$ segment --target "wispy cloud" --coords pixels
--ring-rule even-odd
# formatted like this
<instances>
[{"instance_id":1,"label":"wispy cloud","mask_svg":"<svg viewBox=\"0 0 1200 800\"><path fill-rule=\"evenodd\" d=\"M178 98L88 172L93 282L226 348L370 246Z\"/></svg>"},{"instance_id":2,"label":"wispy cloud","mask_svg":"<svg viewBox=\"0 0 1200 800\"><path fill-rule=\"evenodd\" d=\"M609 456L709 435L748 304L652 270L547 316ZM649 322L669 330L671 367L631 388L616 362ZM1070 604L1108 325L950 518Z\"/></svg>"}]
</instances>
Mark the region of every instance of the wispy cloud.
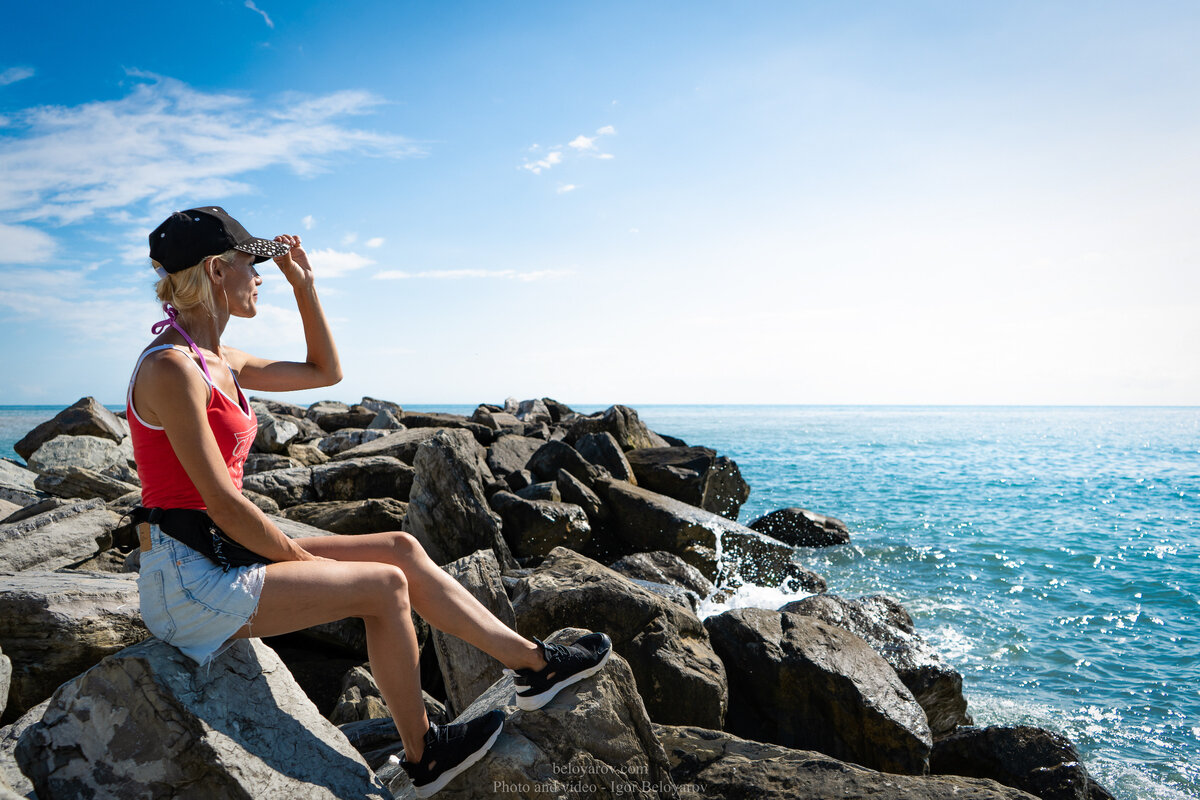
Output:
<instances>
[{"instance_id":1,"label":"wispy cloud","mask_svg":"<svg viewBox=\"0 0 1200 800\"><path fill-rule=\"evenodd\" d=\"M574 184L565 184L559 186L556 191L560 194L567 193L575 190L578 187Z\"/></svg>"},{"instance_id":2,"label":"wispy cloud","mask_svg":"<svg viewBox=\"0 0 1200 800\"><path fill-rule=\"evenodd\" d=\"M45 233L32 227L0 224L0 263L25 263L34 264L47 262L55 256L56 244L53 238Z\"/></svg>"},{"instance_id":3,"label":"wispy cloud","mask_svg":"<svg viewBox=\"0 0 1200 800\"><path fill-rule=\"evenodd\" d=\"M90 341L102 340L129 341L147 333L148 325L145 321L153 313L152 272L141 286L130 284L114 286L107 282L102 283L91 280L96 271L96 265L77 269L5 269L3 284L0 288L0 314L10 318L34 321L46 321L71 333L86 337Z\"/></svg>"},{"instance_id":4,"label":"wispy cloud","mask_svg":"<svg viewBox=\"0 0 1200 800\"><path fill-rule=\"evenodd\" d=\"M307 215L301 220L303 227L304 225L305 230L311 230L315 223L315 218L311 215Z\"/></svg>"},{"instance_id":5,"label":"wispy cloud","mask_svg":"<svg viewBox=\"0 0 1200 800\"><path fill-rule=\"evenodd\" d=\"M456 270L432 270L413 272L394 270L382 271L373 276L377 279L391 280L420 279L460 280L467 279L490 279L513 280L527 282L565 277L574 273L570 270L552 270L520 271L510 269L500 270L472 269L460 269Z\"/></svg>"},{"instance_id":6,"label":"wispy cloud","mask_svg":"<svg viewBox=\"0 0 1200 800\"><path fill-rule=\"evenodd\" d=\"M258 8L252 0L246 0L245 7L261 15L269 28L274 29L275 26L273 22L266 12Z\"/></svg>"},{"instance_id":7,"label":"wispy cloud","mask_svg":"<svg viewBox=\"0 0 1200 800\"><path fill-rule=\"evenodd\" d=\"M329 249L323 249L310 252L309 257L316 275L320 278L335 278L342 277L352 271L374 264L374 260L354 252L346 252Z\"/></svg>"},{"instance_id":8,"label":"wispy cloud","mask_svg":"<svg viewBox=\"0 0 1200 800\"><path fill-rule=\"evenodd\" d=\"M549 169L562 162L563 155L561 150L555 150L548 153L546 157L533 162L526 161L521 167L536 174L541 174L542 171Z\"/></svg>"},{"instance_id":9,"label":"wispy cloud","mask_svg":"<svg viewBox=\"0 0 1200 800\"><path fill-rule=\"evenodd\" d=\"M5 86L32 77L35 73L35 69L28 67L11 67L0 73L0 86Z\"/></svg>"},{"instance_id":10,"label":"wispy cloud","mask_svg":"<svg viewBox=\"0 0 1200 800\"><path fill-rule=\"evenodd\" d=\"M549 147L545 157L530 161L528 156L520 167L537 175L563 162L565 153L578 157L588 157L606 160L614 158L611 153L603 152L597 143L599 138L617 134L613 125L606 125L596 130L594 135L579 134L565 145L554 145ZM531 152L541 152L541 145L535 144L530 147ZM558 192L568 191L560 188Z\"/></svg>"},{"instance_id":11,"label":"wispy cloud","mask_svg":"<svg viewBox=\"0 0 1200 800\"><path fill-rule=\"evenodd\" d=\"M382 237L373 237L365 242L366 246L372 248L379 248L385 243L385 239Z\"/></svg>"}]
</instances>

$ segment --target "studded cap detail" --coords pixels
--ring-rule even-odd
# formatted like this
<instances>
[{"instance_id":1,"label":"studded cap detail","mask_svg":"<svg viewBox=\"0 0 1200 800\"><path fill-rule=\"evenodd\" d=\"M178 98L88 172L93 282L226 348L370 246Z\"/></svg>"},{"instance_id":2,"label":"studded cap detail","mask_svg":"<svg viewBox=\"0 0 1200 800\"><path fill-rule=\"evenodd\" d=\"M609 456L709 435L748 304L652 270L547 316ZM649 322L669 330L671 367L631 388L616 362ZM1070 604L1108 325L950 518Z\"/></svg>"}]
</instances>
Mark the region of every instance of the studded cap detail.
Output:
<instances>
[{"instance_id":1,"label":"studded cap detail","mask_svg":"<svg viewBox=\"0 0 1200 800\"><path fill-rule=\"evenodd\" d=\"M204 207L173 213L149 235L150 257L161 264L166 273L175 273L191 267L210 255L218 255L232 248L252 255L257 263L286 254L290 249L288 245L251 236L244 227L219 207Z\"/></svg>"}]
</instances>

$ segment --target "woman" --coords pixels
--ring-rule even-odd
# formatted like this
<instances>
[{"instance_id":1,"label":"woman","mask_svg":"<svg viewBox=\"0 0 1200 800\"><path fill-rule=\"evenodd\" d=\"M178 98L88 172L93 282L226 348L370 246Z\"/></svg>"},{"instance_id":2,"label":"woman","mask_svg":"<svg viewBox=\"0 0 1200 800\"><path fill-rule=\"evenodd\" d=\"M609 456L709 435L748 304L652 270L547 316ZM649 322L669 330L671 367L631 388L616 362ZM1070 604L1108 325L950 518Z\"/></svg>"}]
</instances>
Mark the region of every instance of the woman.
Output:
<instances>
[{"instance_id":1,"label":"woman","mask_svg":"<svg viewBox=\"0 0 1200 800\"><path fill-rule=\"evenodd\" d=\"M241 492L242 468L257 431L257 421L242 389L276 392L333 385L343 377L337 351L314 287L314 274L298 236L278 236L272 241L254 238L219 206L174 213L150 235L150 256L160 276L156 291L169 316L151 330L160 334L138 359L126 401L145 508L155 509L145 532L139 582L142 612L149 630L203 665L234 638L273 636L352 616L363 618L372 670L404 744L404 766L422 798L431 795L484 755L499 734L504 714L498 710L468 723L435 727L427 721L419 684L418 647L409 607L431 624L478 647L506 665L516 676L518 707L528 710L542 707L561 689L600 670L612 648L605 634L592 634L567 647L527 640L508 628L428 557L413 535L403 532L290 540ZM308 348L304 362L271 361L223 345L220 338L230 317L255 317L260 277L254 266L272 257L293 289ZM231 567L221 551L209 552L215 533L201 543L178 519L193 520L198 514L176 509L203 509L216 527L262 563Z\"/></svg>"}]
</instances>

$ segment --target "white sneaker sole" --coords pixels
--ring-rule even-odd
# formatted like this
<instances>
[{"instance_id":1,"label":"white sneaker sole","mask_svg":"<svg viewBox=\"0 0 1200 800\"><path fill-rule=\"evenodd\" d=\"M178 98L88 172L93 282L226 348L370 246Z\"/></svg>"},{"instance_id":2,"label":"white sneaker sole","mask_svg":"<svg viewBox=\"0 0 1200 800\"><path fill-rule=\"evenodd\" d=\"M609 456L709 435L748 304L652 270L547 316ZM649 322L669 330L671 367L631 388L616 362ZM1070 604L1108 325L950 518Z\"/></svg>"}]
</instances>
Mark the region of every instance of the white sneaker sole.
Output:
<instances>
[{"instance_id":1,"label":"white sneaker sole","mask_svg":"<svg viewBox=\"0 0 1200 800\"><path fill-rule=\"evenodd\" d=\"M427 798L437 793L456 777L464 772L483 758L491 749L503 729L503 724L500 725L479 751L469 757L457 766L449 770L434 781L421 787L414 786L415 791L418 798Z\"/></svg>"},{"instance_id":2,"label":"white sneaker sole","mask_svg":"<svg viewBox=\"0 0 1200 800\"><path fill-rule=\"evenodd\" d=\"M578 682L594 675L603 669L612 653L611 645L601 660L597 665L580 672L566 680L537 695L524 696L516 695L516 706L521 710L526 711L538 710L547 704L562 690Z\"/></svg>"}]
</instances>

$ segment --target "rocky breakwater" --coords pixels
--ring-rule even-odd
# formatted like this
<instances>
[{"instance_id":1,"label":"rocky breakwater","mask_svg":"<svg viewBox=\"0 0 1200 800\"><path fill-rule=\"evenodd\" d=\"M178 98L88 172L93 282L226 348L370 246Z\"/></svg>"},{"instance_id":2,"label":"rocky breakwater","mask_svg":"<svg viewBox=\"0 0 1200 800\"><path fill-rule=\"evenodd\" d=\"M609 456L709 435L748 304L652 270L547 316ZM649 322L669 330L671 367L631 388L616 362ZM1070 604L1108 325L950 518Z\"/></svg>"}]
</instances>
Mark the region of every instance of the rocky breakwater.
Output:
<instances>
[{"instance_id":1,"label":"rocky breakwater","mask_svg":"<svg viewBox=\"0 0 1200 800\"><path fill-rule=\"evenodd\" d=\"M306 407L255 398L260 428L246 467L245 494L294 537L404 529L501 620L527 635L559 641L588 628L610 633L616 654L603 672L566 690L540 712L520 712L501 664L416 619L430 719L467 719L499 707L507 714L506 730L489 756L448 785L443 796L586 797L1103 797L1065 741L1035 729L971 728L960 675L924 642L901 605L888 597L849 599L826 593L826 580L793 562L796 546L837 546L851 535L837 519L803 509L782 509L746 527L737 521L750 490L732 459L649 429L628 406L585 415L549 398L481 405L470 415L408 412L395 403L366 397L354 404L325 401ZM410 797L413 789L391 758L401 745L368 667L361 621L346 620L271 640L238 643L201 671L173 648L147 636L136 608L137 555L116 548L139 493L125 421L86 397L25 437L0 470L0 498L10 512L0 529L0 797ZM803 598L780 609L738 608L703 619L697 613L747 583L782 588Z\"/></svg>"}]
</instances>

